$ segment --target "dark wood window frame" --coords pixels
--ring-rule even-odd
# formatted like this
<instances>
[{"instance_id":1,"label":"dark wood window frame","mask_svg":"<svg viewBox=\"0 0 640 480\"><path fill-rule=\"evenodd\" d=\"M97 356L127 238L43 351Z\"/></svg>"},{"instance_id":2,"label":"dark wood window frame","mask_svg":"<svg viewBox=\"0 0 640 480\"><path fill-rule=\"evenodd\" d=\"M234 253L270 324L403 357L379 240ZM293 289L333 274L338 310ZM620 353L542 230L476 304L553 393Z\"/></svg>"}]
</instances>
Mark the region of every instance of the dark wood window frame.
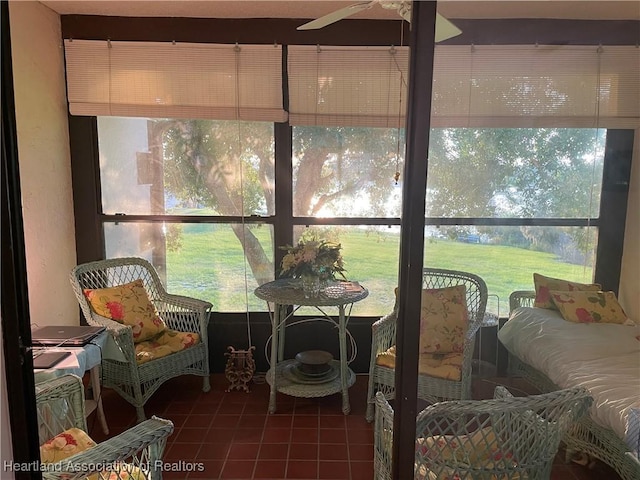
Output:
<instances>
[{"instance_id":1,"label":"dark wood window frame","mask_svg":"<svg viewBox=\"0 0 640 480\"><path fill-rule=\"evenodd\" d=\"M351 20L334 24L311 34L295 30L306 19L226 19L105 17L90 15L62 15L62 38L95 40L166 41L217 43L295 44L360 45L390 45L410 42L410 29L408 23L392 20ZM576 219L425 218L426 225L478 225L595 226L606 233L599 235L595 278L608 289L618 291L624 232L624 225L633 140L633 130L608 130L601 203L601 212L617 212L593 220ZM455 19L463 34L443 43L451 45L510 44L637 45L640 21L517 19L487 20ZM125 219L101 214L96 118L69 116L76 229L77 257L79 263L103 258L104 252L102 223ZM275 124L277 197L276 195L276 217L244 220L273 223L276 245L291 243L291 225L348 225L353 224L400 225L399 218L356 219L344 218L331 219L293 217L291 201L291 127L286 124ZM189 222L229 222L239 218L215 217L184 218ZM165 222L164 216L130 216L125 221Z\"/></svg>"},{"instance_id":2,"label":"dark wood window frame","mask_svg":"<svg viewBox=\"0 0 640 480\"><path fill-rule=\"evenodd\" d=\"M255 43L363 45L380 45L401 44L401 21L352 20L338 23L309 35L294 29L305 19L216 19L107 17L70 15L61 17L63 38L228 43ZM608 130L600 211L607 213L596 219L536 219L464 218L425 218L426 225L474 225L597 226L600 231L595 279L608 289L617 291L620 275L626 206L633 141L633 130ZM96 117L69 117L76 231L77 263L104 258L103 222L151 221L220 222L238 221L240 217L205 217L145 216L127 215L126 219L121 216L102 215ZM456 19L456 23L463 29L463 35L450 40L446 44L530 44L534 43L596 45L602 43L614 45L636 44L640 22L519 19L515 20L478 20ZM275 123L274 128L276 155L276 215L272 217L244 218L244 222L265 222L273 225L276 245L291 243L292 227L296 225L400 225L400 218L318 218L293 216L291 156L292 152L292 127L286 123ZM222 365L216 353L224 351L225 345L217 345L222 330L226 332L225 342L244 339L246 335L237 314L215 314L216 335L211 338L213 365ZM376 318L362 317L353 319L351 326L361 345L369 345L370 325ZM267 313L253 312L251 322L259 330L268 330L269 320ZM357 371L366 371L368 367L368 353L365 348L360 353L354 367ZM403 36L405 43L410 42L408 25L405 21Z\"/></svg>"}]
</instances>

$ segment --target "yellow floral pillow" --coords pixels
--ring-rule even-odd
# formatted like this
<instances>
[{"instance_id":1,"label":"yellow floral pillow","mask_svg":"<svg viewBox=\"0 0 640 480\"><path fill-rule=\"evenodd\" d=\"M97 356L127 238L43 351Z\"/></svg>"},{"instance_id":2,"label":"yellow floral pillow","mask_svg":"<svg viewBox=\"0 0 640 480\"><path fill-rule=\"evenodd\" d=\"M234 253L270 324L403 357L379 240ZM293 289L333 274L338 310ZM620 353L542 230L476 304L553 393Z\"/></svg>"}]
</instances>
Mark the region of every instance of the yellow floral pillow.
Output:
<instances>
[{"instance_id":1,"label":"yellow floral pillow","mask_svg":"<svg viewBox=\"0 0 640 480\"><path fill-rule=\"evenodd\" d=\"M550 295L550 291L601 291L601 285L597 284L585 284L549 277L534 273L533 277L536 295L534 302L534 307L550 309L557 309Z\"/></svg>"},{"instance_id":2,"label":"yellow floral pillow","mask_svg":"<svg viewBox=\"0 0 640 480\"><path fill-rule=\"evenodd\" d=\"M466 301L466 289L464 285L437 289L424 289L422 293L420 328L420 352L441 354L450 353L461 353L464 348L464 337L468 327L468 315Z\"/></svg>"},{"instance_id":3,"label":"yellow floral pillow","mask_svg":"<svg viewBox=\"0 0 640 480\"><path fill-rule=\"evenodd\" d=\"M84 294L89 301L94 312L102 316L132 327L134 343L137 343L151 339L166 329L166 325L158 315L144 288L142 280L139 279L127 284L101 289L85 289Z\"/></svg>"},{"instance_id":4,"label":"yellow floral pillow","mask_svg":"<svg viewBox=\"0 0 640 480\"><path fill-rule=\"evenodd\" d=\"M40 446L40 454L41 462L46 463L55 463L95 446L96 444L83 430L76 428L71 428L57 435Z\"/></svg>"},{"instance_id":5,"label":"yellow floral pillow","mask_svg":"<svg viewBox=\"0 0 640 480\"><path fill-rule=\"evenodd\" d=\"M501 449L499 440L490 426L465 435L440 435L416 439L416 456L425 460L419 464L417 478L433 480L455 480L461 478L454 466L458 465L461 470L473 470L473 467L502 469L511 468L517 464L512 453ZM513 477L509 474L492 474L485 478L492 480L514 479L519 478L517 473Z\"/></svg>"},{"instance_id":6,"label":"yellow floral pillow","mask_svg":"<svg viewBox=\"0 0 640 480\"><path fill-rule=\"evenodd\" d=\"M564 291L551 291L551 298L565 320L580 323L610 323L621 324L625 323L628 317L618 302L614 292L601 292L579 291L566 292Z\"/></svg>"},{"instance_id":7,"label":"yellow floral pillow","mask_svg":"<svg viewBox=\"0 0 640 480\"><path fill-rule=\"evenodd\" d=\"M96 446L96 444L83 430L76 428L71 428L57 435L40 446L40 456L41 462L47 464L60 462L74 455ZM148 480L148 476L139 468L132 464L121 463L118 470L108 470L88 476L86 480ZM84 468L81 464L76 468ZM68 466L73 469L73 464Z\"/></svg>"}]
</instances>

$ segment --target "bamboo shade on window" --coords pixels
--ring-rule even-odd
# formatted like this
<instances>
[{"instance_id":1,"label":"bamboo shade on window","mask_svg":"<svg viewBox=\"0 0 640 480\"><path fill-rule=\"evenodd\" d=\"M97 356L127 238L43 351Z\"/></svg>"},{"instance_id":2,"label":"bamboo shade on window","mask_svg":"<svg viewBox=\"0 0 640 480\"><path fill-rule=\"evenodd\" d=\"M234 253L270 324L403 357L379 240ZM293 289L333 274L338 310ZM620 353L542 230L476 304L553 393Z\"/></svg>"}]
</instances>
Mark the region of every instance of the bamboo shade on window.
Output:
<instances>
[{"instance_id":1,"label":"bamboo shade on window","mask_svg":"<svg viewBox=\"0 0 640 480\"><path fill-rule=\"evenodd\" d=\"M156 118L205 118L225 120L239 119L244 120L281 122L287 119L282 100L282 52L280 46L266 45L244 45L237 47L233 45L143 42L116 42L73 40L65 40L68 97L71 115L151 117Z\"/></svg>"},{"instance_id":2,"label":"bamboo shade on window","mask_svg":"<svg viewBox=\"0 0 640 480\"><path fill-rule=\"evenodd\" d=\"M635 47L553 46L436 46L434 62L434 76L431 126L438 127L588 127L634 128L640 125L640 51Z\"/></svg>"},{"instance_id":3,"label":"bamboo shade on window","mask_svg":"<svg viewBox=\"0 0 640 480\"><path fill-rule=\"evenodd\" d=\"M292 125L313 125L334 126L351 125L373 127L397 127L404 124L407 91L408 47L378 47L290 46L288 52L289 104L289 120Z\"/></svg>"}]
</instances>

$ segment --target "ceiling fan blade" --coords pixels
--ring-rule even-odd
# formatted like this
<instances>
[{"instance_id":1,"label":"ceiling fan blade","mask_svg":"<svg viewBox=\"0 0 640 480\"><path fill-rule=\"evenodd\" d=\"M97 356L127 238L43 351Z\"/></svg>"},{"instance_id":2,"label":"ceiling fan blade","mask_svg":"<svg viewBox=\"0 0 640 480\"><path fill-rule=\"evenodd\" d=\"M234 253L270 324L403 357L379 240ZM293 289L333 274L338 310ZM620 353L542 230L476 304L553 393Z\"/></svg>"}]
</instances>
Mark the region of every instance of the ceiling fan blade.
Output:
<instances>
[{"instance_id":1,"label":"ceiling fan blade","mask_svg":"<svg viewBox=\"0 0 640 480\"><path fill-rule=\"evenodd\" d=\"M298 27L297 30L307 30L318 29L348 17L358 12L372 7L378 1L375 0L353 4L341 9L335 11Z\"/></svg>"},{"instance_id":2,"label":"ceiling fan blade","mask_svg":"<svg viewBox=\"0 0 640 480\"><path fill-rule=\"evenodd\" d=\"M440 42L456 36L461 34L463 32L451 22L440 14L436 14L435 39L435 43Z\"/></svg>"}]
</instances>

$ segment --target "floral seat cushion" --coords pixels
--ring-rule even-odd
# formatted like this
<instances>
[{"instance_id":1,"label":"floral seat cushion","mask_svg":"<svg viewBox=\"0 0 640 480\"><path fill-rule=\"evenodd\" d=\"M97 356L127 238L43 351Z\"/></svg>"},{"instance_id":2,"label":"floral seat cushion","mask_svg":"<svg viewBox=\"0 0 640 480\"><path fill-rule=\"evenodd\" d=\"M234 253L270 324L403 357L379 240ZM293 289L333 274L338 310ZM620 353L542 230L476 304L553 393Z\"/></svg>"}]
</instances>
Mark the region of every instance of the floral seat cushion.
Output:
<instances>
[{"instance_id":1,"label":"floral seat cushion","mask_svg":"<svg viewBox=\"0 0 640 480\"><path fill-rule=\"evenodd\" d=\"M200 335L196 333L175 331L170 329L166 329L149 340L136 343L135 347L136 355L136 360L139 365L154 359L160 358L183 350L193 346L200 342Z\"/></svg>"},{"instance_id":2,"label":"floral seat cushion","mask_svg":"<svg viewBox=\"0 0 640 480\"><path fill-rule=\"evenodd\" d=\"M470 468L505 470L510 469L517 464L511 452L502 450L499 441L492 427L488 426L466 435L440 435L423 438L419 438L416 442L416 457L423 459L418 465L415 478L427 480L460 480L467 477ZM492 473L482 477L488 480L513 480L521 478L517 473L512 472L504 475Z\"/></svg>"},{"instance_id":3,"label":"floral seat cushion","mask_svg":"<svg viewBox=\"0 0 640 480\"><path fill-rule=\"evenodd\" d=\"M40 458L43 463L55 463L95 446L96 444L83 430L76 428L70 428L50 439L40 446Z\"/></svg>"},{"instance_id":4,"label":"floral seat cushion","mask_svg":"<svg viewBox=\"0 0 640 480\"><path fill-rule=\"evenodd\" d=\"M40 446L40 459L43 464L49 464L61 462L77 454L96 446L96 443L83 430L76 428L71 428L57 435ZM93 474L87 477L87 480L149 480L149 477L139 468L132 464L124 463L119 463L119 470L108 470ZM62 465L66 468L73 465ZM85 467L78 466L80 469Z\"/></svg>"},{"instance_id":5,"label":"floral seat cushion","mask_svg":"<svg viewBox=\"0 0 640 480\"><path fill-rule=\"evenodd\" d=\"M420 353L418 369L420 374L450 380L460 380L463 357L461 353L434 354L426 353ZM388 350L376 356L376 364L388 368L395 368L396 354L396 348L394 344Z\"/></svg>"}]
</instances>

